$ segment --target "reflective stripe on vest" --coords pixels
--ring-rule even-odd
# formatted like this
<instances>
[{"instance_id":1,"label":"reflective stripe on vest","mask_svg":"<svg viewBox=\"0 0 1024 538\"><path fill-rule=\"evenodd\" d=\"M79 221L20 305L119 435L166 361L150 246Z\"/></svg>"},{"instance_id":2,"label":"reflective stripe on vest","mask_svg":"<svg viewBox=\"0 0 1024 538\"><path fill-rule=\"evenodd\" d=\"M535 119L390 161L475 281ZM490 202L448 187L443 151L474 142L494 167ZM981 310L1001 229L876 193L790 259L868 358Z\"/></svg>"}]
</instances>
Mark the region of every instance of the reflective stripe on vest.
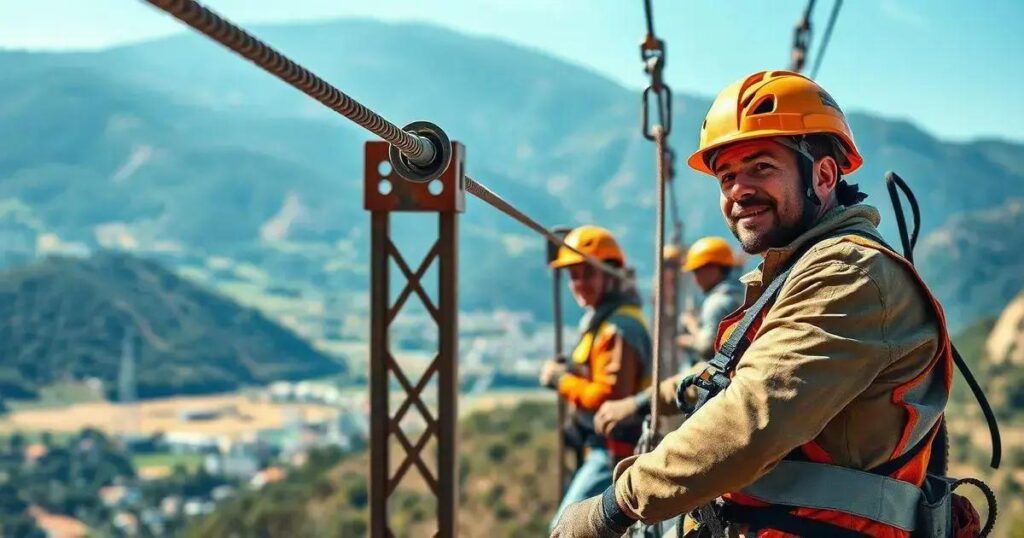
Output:
<instances>
[{"instance_id":1,"label":"reflective stripe on vest","mask_svg":"<svg viewBox=\"0 0 1024 538\"><path fill-rule=\"evenodd\" d=\"M743 490L743 495L771 504L795 506L844 512L907 531L915 530L916 510L922 494L920 488L907 482L850 468L818 463L783 460L771 471Z\"/></svg>"},{"instance_id":2,"label":"reflective stripe on vest","mask_svg":"<svg viewBox=\"0 0 1024 538\"><path fill-rule=\"evenodd\" d=\"M572 354L573 361L577 364L588 364L596 335L603 331L610 324L607 320L601 322L596 328L583 334ZM608 317L608 320L616 316L622 316L634 319L645 327L648 325L640 307L634 305L628 304L619 307L611 313Z\"/></svg>"}]
</instances>

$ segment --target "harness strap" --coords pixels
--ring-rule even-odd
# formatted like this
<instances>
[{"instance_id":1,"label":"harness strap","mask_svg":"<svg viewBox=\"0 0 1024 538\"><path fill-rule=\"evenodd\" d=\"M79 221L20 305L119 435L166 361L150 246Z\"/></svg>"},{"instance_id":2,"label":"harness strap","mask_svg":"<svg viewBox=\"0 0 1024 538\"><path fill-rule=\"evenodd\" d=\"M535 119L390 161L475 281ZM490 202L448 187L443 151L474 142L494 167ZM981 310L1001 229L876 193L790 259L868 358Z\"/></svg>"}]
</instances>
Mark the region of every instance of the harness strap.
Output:
<instances>
[{"instance_id":1,"label":"harness strap","mask_svg":"<svg viewBox=\"0 0 1024 538\"><path fill-rule=\"evenodd\" d=\"M783 271L774 277L757 301L746 310L728 338L720 347L703 372L696 376L684 379L678 388L677 403L681 403L680 408L684 413L691 414L701 407L709 400L727 387L730 382L729 374L751 343L750 329L764 311L775 299L795 265L804 254L820 242L831 238L855 235L878 243L886 248L891 249L880 237L866 232L845 230L832 234L827 234L819 238L814 239L790 257ZM696 387L697 395L696 405L690 406L682 396L691 384Z\"/></svg>"},{"instance_id":2,"label":"harness strap","mask_svg":"<svg viewBox=\"0 0 1024 538\"><path fill-rule=\"evenodd\" d=\"M803 518L794 515L790 512L791 508L782 506L754 507L730 504L724 507L723 516L729 520L749 526L752 533L762 530L775 530L802 537L865 538L866 534L830 523Z\"/></svg>"},{"instance_id":3,"label":"harness strap","mask_svg":"<svg viewBox=\"0 0 1024 538\"><path fill-rule=\"evenodd\" d=\"M919 487L908 482L869 472L828 464L783 460L776 467L739 493L770 504L802 507L843 512L907 531L913 531L916 527L915 515L922 493Z\"/></svg>"}]
</instances>

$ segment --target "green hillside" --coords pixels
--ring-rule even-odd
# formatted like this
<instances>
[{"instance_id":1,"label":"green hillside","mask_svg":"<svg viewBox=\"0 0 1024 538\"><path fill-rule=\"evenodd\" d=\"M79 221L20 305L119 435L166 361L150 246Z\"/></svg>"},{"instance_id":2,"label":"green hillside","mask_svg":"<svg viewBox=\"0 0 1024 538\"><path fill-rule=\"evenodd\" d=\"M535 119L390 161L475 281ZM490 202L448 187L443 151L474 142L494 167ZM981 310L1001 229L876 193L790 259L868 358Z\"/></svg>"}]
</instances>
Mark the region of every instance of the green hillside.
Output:
<instances>
[{"instance_id":1,"label":"green hillside","mask_svg":"<svg viewBox=\"0 0 1024 538\"><path fill-rule=\"evenodd\" d=\"M553 404L529 403L515 407L475 413L462 421L459 430L459 533L465 537L543 536L556 504L555 470L552 466L555 447ZM289 480L236 498L190 528L188 538L211 538L223 536L304 537L336 537L361 536L367 533L368 488L367 483L368 454L350 457L334 467L294 474ZM986 387L1002 421L1004 436L1004 462L999 472L988 469L988 434L969 389L957 374L953 402L949 412L951 432L951 471L959 476L981 477L995 488L1000 504L1000 520L995 536L1009 536L1024 523L1023 481L1019 472L1024 462L1024 449L1019 432L1024 425L1024 415L1007 395L1024 390L1024 383L1006 379L1007 367L995 368L985 360L985 342L995 322L991 319L975 323L955 338L958 347ZM419 536L431 533L434 503L421 480L407 480L391 507L392 529L397 536ZM984 515L984 502L972 492L967 492Z\"/></svg>"},{"instance_id":2,"label":"green hillside","mask_svg":"<svg viewBox=\"0 0 1024 538\"><path fill-rule=\"evenodd\" d=\"M343 372L340 362L313 350L309 344L254 310L241 307L233 301L203 289L152 262L116 253L101 253L87 259L53 258L0 274L0 393L9 398L32 398L41 387L62 381L99 377L109 392L115 391L126 330L134 337L138 391L140 397L232 390L246 384L329 375Z\"/></svg>"},{"instance_id":3,"label":"green hillside","mask_svg":"<svg viewBox=\"0 0 1024 538\"><path fill-rule=\"evenodd\" d=\"M519 406L472 414L461 422L459 432L459 535L468 537L543 536L556 507L554 405L527 403ZM368 455L364 453L345 459L335 467L319 468L314 465L292 475L286 480L243 495L224 504L212 515L192 526L184 535L190 538L207 538L259 536L267 538L342 537L364 536L367 532L368 488L367 481ZM413 470L406 476L394 497L392 527L395 536L429 536L433 531L433 514L436 506L432 496Z\"/></svg>"}]
</instances>

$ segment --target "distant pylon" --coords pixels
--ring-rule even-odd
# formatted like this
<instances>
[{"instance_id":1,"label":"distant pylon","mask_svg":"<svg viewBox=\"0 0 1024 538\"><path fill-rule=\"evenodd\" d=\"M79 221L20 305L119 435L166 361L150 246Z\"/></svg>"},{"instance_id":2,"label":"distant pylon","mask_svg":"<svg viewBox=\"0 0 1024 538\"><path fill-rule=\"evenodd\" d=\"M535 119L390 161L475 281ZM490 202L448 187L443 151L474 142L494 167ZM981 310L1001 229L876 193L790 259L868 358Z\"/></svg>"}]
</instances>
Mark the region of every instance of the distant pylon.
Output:
<instances>
[{"instance_id":1,"label":"distant pylon","mask_svg":"<svg viewBox=\"0 0 1024 538\"><path fill-rule=\"evenodd\" d=\"M122 435L131 436L137 435L140 429L139 424L140 419L137 404L136 359L134 345L134 328L130 326L126 329L123 339L118 378L118 402L121 410L118 428Z\"/></svg>"}]
</instances>

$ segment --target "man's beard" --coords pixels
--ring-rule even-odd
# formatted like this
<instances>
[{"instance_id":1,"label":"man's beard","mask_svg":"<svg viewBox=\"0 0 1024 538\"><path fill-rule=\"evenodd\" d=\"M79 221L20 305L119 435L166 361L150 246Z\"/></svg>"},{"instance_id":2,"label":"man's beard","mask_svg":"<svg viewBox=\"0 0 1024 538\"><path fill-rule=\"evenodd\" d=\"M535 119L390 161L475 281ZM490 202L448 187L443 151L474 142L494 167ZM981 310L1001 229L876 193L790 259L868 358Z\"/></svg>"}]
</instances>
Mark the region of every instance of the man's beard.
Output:
<instances>
[{"instance_id":1,"label":"man's beard","mask_svg":"<svg viewBox=\"0 0 1024 538\"><path fill-rule=\"evenodd\" d=\"M738 223L738 219L728 218L727 223L730 230L740 243L743 250L749 254L759 254L769 249L783 247L790 243L810 228L801 221L791 224L782 224L779 215L776 202L766 196L758 196L741 202L735 202L741 209L752 206L767 206L770 214L774 216L777 223L774 227L756 234L748 230L744 230L742 236ZM807 201L801 199L801 215Z\"/></svg>"}]
</instances>

